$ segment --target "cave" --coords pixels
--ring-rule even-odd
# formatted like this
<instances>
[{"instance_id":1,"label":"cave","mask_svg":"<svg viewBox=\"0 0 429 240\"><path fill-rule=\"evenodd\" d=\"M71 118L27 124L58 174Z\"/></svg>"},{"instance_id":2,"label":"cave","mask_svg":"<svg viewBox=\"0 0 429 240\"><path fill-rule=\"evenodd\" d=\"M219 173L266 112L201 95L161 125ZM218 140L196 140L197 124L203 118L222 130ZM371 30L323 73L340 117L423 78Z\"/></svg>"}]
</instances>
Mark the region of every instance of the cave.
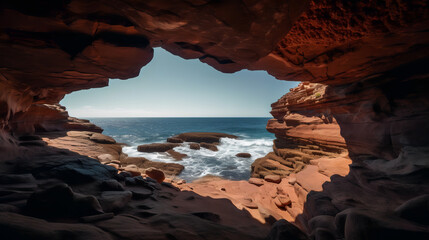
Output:
<instances>
[{"instance_id":1,"label":"cave","mask_svg":"<svg viewBox=\"0 0 429 240\"><path fill-rule=\"evenodd\" d=\"M429 207L429 138L428 29L429 23L427 1L419 0L378 1L314 0L263 1L215 0L84 1L80 0L54 1L5 0L0 3L0 223L1 235L7 239L323 239L429 239ZM151 178L141 177L138 167L153 167L153 163L126 157L114 139L102 134L103 129L87 121L69 116L65 108L58 104L65 95L75 91L106 86L111 78L126 79L137 77L141 68L151 61L154 47L160 47L185 59L197 59L223 73L233 73L243 69L265 71L279 80L303 82L271 105L273 118L267 122L267 130L275 135L272 152L252 164L252 181L224 187L219 192L239 192L248 189L266 189L262 198L237 202L232 199L217 198L199 193L206 185L157 181L161 172L154 167L145 173ZM101 150L119 161L102 164L100 157L82 153L92 151L96 154ZM126 163L138 165L136 169L123 169L119 171L113 166ZM281 208L282 216L271 210ZM158 168L176 169L158 164ZM279 195L291 197L287 201Z\"/></svg>"}]
</instances>

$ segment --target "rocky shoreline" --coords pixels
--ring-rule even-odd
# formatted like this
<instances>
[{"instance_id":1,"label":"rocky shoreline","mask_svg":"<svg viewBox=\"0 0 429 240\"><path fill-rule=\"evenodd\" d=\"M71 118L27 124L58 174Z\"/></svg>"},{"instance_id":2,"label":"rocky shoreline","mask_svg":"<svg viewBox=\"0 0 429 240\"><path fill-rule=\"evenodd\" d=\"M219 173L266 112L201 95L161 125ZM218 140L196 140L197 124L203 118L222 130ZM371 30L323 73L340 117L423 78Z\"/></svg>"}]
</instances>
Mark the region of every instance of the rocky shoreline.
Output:
<instances>
[{"instance_id":1,"label":"rocky shoreline","mask_svg":"<svg viewBox=\"0 0 429 240\"><path fill-rule=\"evenodd\" d=\"M23 161L3 162L0 177L0 185L4 192L0 198L1 218L11 218L11 222L0 221L0 228L5 230L6 236L25 238L34 235L49 236L54 233L43 229L56 229L60 232L68 228L84 232L89 239L94 235L100 234L108 239L115 235L132 239L135 234L148 234L157 239L168 239L169 234L179 239L184 236L196 236L202 234L209 239L220 234L223 239L234 239L238 237L246 239L262 239L270 232L270 226L282 218L292 222L302 213L306 195L312 190L320 190L322 183L329 179L326 174L309 184L307 176L320 174L313 168L307 168L298 174L276 179L276 175L265 176L265 180L252 178L247 181L235 181L209 176L189 183L177 177L183 169L182 164L157 162L140 157L129 157L122 152L122 144L117 142L111 137L101 134L102 129L87 121L68 117L63 107L47 106L62 112L62 119L66 118L68 122L73 121L73 130L39 131L34 135L20 137L19 148ZM216 133L187 133L168 138L168 142L149 146L157 151L169 151L179 144L178 139L192 147L197 144L202 147L204 143L216 146L222 137L236 138L236 136ZM173 222L177 218L183 218L190 222L173 227L158 226L153 223L161 221ZM327 172L338 172L338 165L333 168L324 166ZM323 159L312 162L313 166L319 166ZM136 232L127 229L139 228ZM200 233L198 229L204 229L204 233ZM44 224L46 228L38 229ZM79 131L79 123L83 127ZM25 233L18 230L25 229Z\"/></svg>"}]
</instances>

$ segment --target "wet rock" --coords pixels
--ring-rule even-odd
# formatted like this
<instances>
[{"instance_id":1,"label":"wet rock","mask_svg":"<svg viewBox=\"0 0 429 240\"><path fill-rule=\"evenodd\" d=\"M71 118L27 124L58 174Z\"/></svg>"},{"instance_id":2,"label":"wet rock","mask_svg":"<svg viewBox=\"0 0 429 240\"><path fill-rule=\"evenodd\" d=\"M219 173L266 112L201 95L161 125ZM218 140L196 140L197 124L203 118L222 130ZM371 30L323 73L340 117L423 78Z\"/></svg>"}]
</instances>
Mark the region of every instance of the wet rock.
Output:
<instances>
[{"instance_id":1,"label":"wet rock","mask_svg":"<svg viewBox=\"0 0 429 240\"><path fill-rule=\"evenodd\" d=\"M219 143L221 138L231 138L235 139L239 137L229 134L222 133L206 132L187 132L189 133L184 133L174 136L176 138L182 139L183 141L188 142L193 142L200 143L204 142L207 143Z\"/></svg>"},{"instance_id":2,"label":"wet rock","mask_svg":"<svg viewBox=\"0 0 429 240\"><path fill-rule=\"evenodd\" d=\"M280 176L276 175L266 175L264 178L265 181L275 183L280 183L282 178Z\"/></svg>"},{"instance_id":3,"label":"wet rock","mask_svg":"<svg viewBox=\"0 0 429 240\"><path fill-rule=\"evenodd\" d=\"M237 157L244 158L250 158L251 156L251 154L249 153L240 153L236 154Z\"/></svg>"},{"instance_id":4,"label":"wet rock","mask_svg":"<svg viewBox=\"0 0 429 240\"><path fill-rule=\"evenodd\" d=\"M264 180L259 178L250 178L248 181L248 182L257 186L261 186L264 185Z\"/></svg>"},{"instance_id":5,"label":"wet rock","mask_svg":"<svg viewBox=\"0 0 429 240\"><path fill-rule=\"evenodd\" d=\"M199 150L200 148L200 144L196 143L190 143L189 146L189 148L195 150Z\"/></svg>"},{"instance_id":6,"label":"wet rock","mask_svg":"<svg viewBox=\"0 0 429 240\"><path fill-rule=\"evenodd\" d=\"M70 187L65 184L61 184L35 193L31 195L27 202L27 206L26 208L32 215L42 217L79 217L103 213L102 209L97 199L93 196L74 193Z\"/></svg>"},{"instance_id":7,"label":"wet rock","mask_svg":"<svg viewBox=\"0 0 429 240\"><path fill-rule=\"evenodd\" d=\"M165 176L164 172L158 169L154 168L149 168L145 170L145 173L150 177L154 179L159 183L162 183L164 181L165 177Z\"/></svg>"},{"instance_id":8,"label":"wet rock","mask_svg":"<svg viewBox=\"0 0 429 240\"><path fill-rule=\"evenodd\" d=\"M215 144L205 143L207 142L203 142L199 144L201 145L200 146L203 148L210 149L208 150L214 151L218 151L218 149L216 145Z\"/></svg>"},{"instance_id":9,"label":"wet rock","mask_svg":"<svg viewBox=\"0 0 429 240\"><path fill-rule=\"evenodd\" d=\"M177 143L153 143L151 144L139 145L137 148L138 151L143 152L149 152L147 153L156 152L165 152L181 145Z\"/></svg>"},{"instance_id":10,"label":"wet rock","mask_svg":"<svg viewBox=\"0 0 429 240\"><path fill-rule=\"evenodd\" d=\"M181 161L184 157L185 158L189 156L186 154L181 153L176 151L172 149L170 150L168 150L167 153L173 158L177 161Z\"/></svg>"},{"instance_id":11,"label":"wet rock","mask_svg":"<svg viewBox=\"0 0 429 240\"><path fill-rule=\"evenodd\" d=\"M308 236L295 226L287 221L283 219L281 219L273 224L272 228L269 234L266 239L267 240L281 240L285 239L298 240L309 240Z\"/></svg>"},{"instance_id":12,"label":"wet rock","mask_svg":"<svg viewBox=\"0 0 429 240\"><path fill-rule=\"evenodd\" d=\"M183 143L184 141L182 139L174 137L169 137L171 138L167 138L167 142L172 143Z\"/></svg>"},{"instance_id":13,"label":"wet rock","mask_svg":"<svg viewBox=\"0 0 429 240\"><path fill-rule=\"evenodd\" d=\"M127 206L133 196L133 193L129 191L104 191L98 199L102 208L105 212L116 212L121 210Z\"/></svg>"},{"instance_id":14,"label":"wet rock","mask_svg":"<svg viewBox=\"0 0 429 240\"><path fill-rule=\"evenodd\" d=\"M90 140L91 140L97 143L106 144L113 144L117 142L112 138L108 136L104 135L100 133L95 133L91 135Z\"/></svg>"}]
</instances>

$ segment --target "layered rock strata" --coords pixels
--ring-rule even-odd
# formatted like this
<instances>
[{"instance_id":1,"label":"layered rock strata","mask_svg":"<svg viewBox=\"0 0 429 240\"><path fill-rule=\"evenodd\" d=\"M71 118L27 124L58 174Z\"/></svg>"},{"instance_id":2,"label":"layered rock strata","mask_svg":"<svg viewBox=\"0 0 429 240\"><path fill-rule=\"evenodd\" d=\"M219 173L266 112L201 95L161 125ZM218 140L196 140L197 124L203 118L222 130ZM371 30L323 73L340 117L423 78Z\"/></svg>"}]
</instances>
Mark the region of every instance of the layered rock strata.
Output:
<instances>
[{"instance_id":1,"label":"layered rock strata","mask_svg":"<svg viewBox=\"0 0 429 240\"><path fill-rule=\"evenodd\" d=\"M427 213L428 177L427 179L429 135L428 62L428 6L425 0L375 1L371 0L357 1L338 0L286 1L267 0L261 1L208 1L204 0L162 1L86 1L80 0L39 2L15 0L1 2L0 9L0 146L2 153L2 172L12 172L16 162L26 166L36 160L48 159L52 163L43 165L48 170L40 174L37 165L33 165L37 178L70 168L60 166L68 162L79 169L76 174L87 174L86 168L97 169L93 174L104 177L111 176L111 169L89 159L75 162L68 157L52 157L50 150L35 156L22 148L47 148L41 140L28 137L32 130L58 128L57 122L44 125L32 120L31 107L41 104L57 104L66 93L87 88L106 86L109 78L130 78L138 75L140 68L150 61L153 53L152 47L161 47L184 58L197 58L223 72L232 72L244 69L265 70L279 79L326 84L324 96L310 104L287 104L288 111L282 116L283 103L274 104L273 114L275 118L267 127L278 136L273 157L289 158L280 150L292 145L299 150L298 157L305 159L302 154L313 150L327 152L323 148L339 142L330 138L323 138L323 144L315 145L322 138L309 136L309 144L303 144L304 138L296 133L309 131L308 127L314 125L319 130L337 122L352 162L349 175L342 177L333 175L320 191L308 194L303 214L297 218L305 230L315 238L344 239L408 238L427 239L427 221L415 212ZM109 239L107 235L99 235L99 229L110 230L116 238L134 238L123 231L122 222L135 227L136 218L116 217L115 221L102 223L95 229L81 225L65 226L59 223L50 223L50 229L58 229L59 235L66 228ZM46 221L7 213L0 218L8 233L23 234L16 225L24 218L34 223L32 230L45 225ZM288 225L278 223L271 236L287 236ZM7 199L21 200L35 189L22 192L15 189ZM170 218L162 214L155 223L167 223ZM46 231L41 233L44 238L62 238ZM333 123L325 123L320 114L320 108L329 120L331 115ZM63 186L62 190L69 199L74 193ZM27 175L31 168L17 168ZM140 219L145 227L155 225ZM26 146L20 146L22 140L29 140ZM144 190L136 196L146 196ZM321 149L312 149L311 145Z\"/></svg>"},{"instance_id":2,"label":"layered rock strata","mask_svg":"<svg viewBox=\"0 0 429 240\"><path fill-rule=\"evenodd\" d=\"M274 174L285 177L292 173L296 173L302 170L312 160L320 158L336 158L347 154L346 145L344 139L340 134L340 128L334 117L329 112L329 108L320 103L325 97L326 85L305 82L300 84L276 102L272 104L272 109L271 114L275 117L267 122L267 130L275 134L276 138L273 145L273 151L262 158L256 160L252 165L252 177L263 177ZM343 162L347 164L347 159Z\"/></svg>"}]
</instances>

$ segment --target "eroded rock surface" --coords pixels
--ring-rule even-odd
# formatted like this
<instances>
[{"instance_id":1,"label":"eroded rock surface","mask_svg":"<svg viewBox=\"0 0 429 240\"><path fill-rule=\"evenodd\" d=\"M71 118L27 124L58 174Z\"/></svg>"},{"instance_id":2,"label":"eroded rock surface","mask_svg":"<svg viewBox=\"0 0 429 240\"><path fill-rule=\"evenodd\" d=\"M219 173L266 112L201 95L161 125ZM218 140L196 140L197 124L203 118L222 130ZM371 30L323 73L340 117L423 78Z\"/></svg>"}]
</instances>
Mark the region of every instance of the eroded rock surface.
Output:
<instances>
[{"instance_id":1,"label":"eroded rock surface","mask_svg":"<svg viewBox=\"0 0 429 240\"><path fill-rule=\"evenodd\" d=\"M83 180L69 184L86 184L111 178L120 166L98 164L99 146L121 163L123 158L113 143L78 144L71 153L67 149L68 135L59 136L55 147L49 137L33 138L35 131L67 130L86 130L90 133L78 134L85 143L100 129L87 122L68 117L57 104L65 94L82 89L106 86L110 77L124 79L137 76L140 69L152 59L153 47L161 47L186 59L197 58L223 72L234 72L242 69L265 70L279 79L311 82L317 85L304 84L273 104L272 119L267 129L276 134L273 152L254 164L253 170L258 178L274 173L288 179L301 202L307 201L302 215L295 215L301 227L315 238L371 239L377 237L427 239L427 225L422 226L420 217L412 219L405 212L421 208L417 199L428 194L429 98L428 77L428 6L425 0L371 1L323 0L301 1L296 0L228 1L185 0L181 1L90 1L76 0L55 2L51 1L38 2L10 0L0 4L0 143L2 172L25 174L33 173L36 180L54 178ZM198 231L193 232L187 228L195 225L232 238L245 238L230 230L202 221L200 217L190 218L175 212L157 215L154 222L123 216L103 221L97 227L46 222L14 213L3 214L0 219L2 232L7 236L26 237L35 231L42 238L62 238L65 229L71 229L72 235L77 232L87 239L102 237L136 238L145 232L154 238L183 238L188 239L209 238ZM24 202L34 190L34 183L24 191L17 188L2 197L2 201L21 209ZM318 182L330 179L317 193L306 192L322 184L305 183L301 177L306 171L323 175L316 178ZM336 175L336 169L344 174L347 170L341 163L346 162L345 149L352 160L350 171L345 177ZM267 223L275 219L266 208L257 208L259 213ZM271 236L288 236L281 231L289 228L287 224L278 224ZM168 221L175 227L150 231L147 226L167 226ZM138 232L124 232L121 223L142 231ZM87 148L98 155L78 155ZM136 214L145 217L152 215L146 210ZM242 221L235 219L224 223L231 225ZM21 222L28 222L24 226L27 231L21 231ZM92 188L85 185L83 193ZM172 198L170 194L164 194L164 198ZM246 200L253 207L255 202ZM183 222L193 223L184 227ZM53 234L47 228L57 230ZM15 209L7 206L1 209Z\"/></svg>"}]
</instances>

